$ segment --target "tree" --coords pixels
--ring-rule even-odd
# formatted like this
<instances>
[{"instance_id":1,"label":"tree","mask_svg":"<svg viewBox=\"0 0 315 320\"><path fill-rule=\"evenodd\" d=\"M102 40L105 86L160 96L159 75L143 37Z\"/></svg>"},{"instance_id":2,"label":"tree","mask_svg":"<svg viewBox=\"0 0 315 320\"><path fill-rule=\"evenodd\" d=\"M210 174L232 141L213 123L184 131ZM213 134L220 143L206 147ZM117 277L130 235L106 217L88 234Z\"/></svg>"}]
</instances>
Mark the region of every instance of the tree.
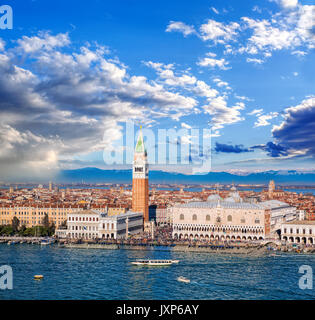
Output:
<instances>
[{"instance_id":1,"label":"tree","mask_svg":"<svg viewBox=\"0 0 315 320\"><path fill-rule=\"evenodd\" d=\"M63 228L66 229L67 227L67 220L64 220L61 224L60 226L63 230Z\"/></svg>"},{"instance_id":2,"label":"tree","mask_svg":"<svg viewBox=\"0 0 315 320\"><path fill-rule=\"evenodd\" d=\"M12 235L14 234L13 229L11 225L5 225L4 227L3 225L0 231L0 235Z\"/></svg>"},{"instance_id":3,"label":"tree","mask_svg":"<svg viewBox=\"0 0 315 320\"><path fill-rule=\"evenodd\" d=\"M43 226L48 229L49 227L49 221L47 213L46 212L42 221Z\"/></svg>"},{"instance_id":4,"label":"tree","mask_svg":"<svg viewBox=\"0 0 315 320\"><path fill-rule=\"evenodd\" d=\"M27 230L25 229L27 229L25 225L22 225L19 231L19 234L23 236L25 231Z\"/></svg>"},{"instance_id":5,"label":"tree","mask_svg":"<svg viewBox=\"0 0 315 320\"><path fill-rule=\"evenodd\" d=\"M56 227L55 226L54 222L52 222L48 229L48 232L50 236L54 235Z\"/></svg>"},{"instance_id":6,"label":"tree","mask_svg":"<svg viewBox=\"0 0 315 320\"><path fill-rule=\"evenodd\" d=\"M15 216L14 216L12 220L12 225L13 231L14 233L18 231L19 226L20 222L18 218Z\"/></svg>"}]
</instances>

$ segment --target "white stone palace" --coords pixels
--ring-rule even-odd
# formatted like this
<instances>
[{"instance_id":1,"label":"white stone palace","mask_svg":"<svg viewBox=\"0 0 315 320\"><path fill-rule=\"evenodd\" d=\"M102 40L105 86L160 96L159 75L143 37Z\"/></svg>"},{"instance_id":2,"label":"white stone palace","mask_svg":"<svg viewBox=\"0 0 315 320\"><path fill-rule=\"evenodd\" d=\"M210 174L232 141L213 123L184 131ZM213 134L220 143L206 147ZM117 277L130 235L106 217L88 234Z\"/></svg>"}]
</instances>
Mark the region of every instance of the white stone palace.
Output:
<instances>
[{"instance_id":1,"label":"white stone palace","mask_svg":"<svg viewBox=\"0 0 315 320\"><path fill-rule=\"evenodd\" d=\"M212 240L216 239L221 240L247 240L251 241L271 239L276 239L280 231L282 223L296 219L296 208L290 206L285 203L277 201L267 201L254 204L254 203L243 202L234 186L228 198L223 199L217 194L209 196L206 202L193 202L177 205L172 208L173 230L172 234L174 239L201 239Z\"/></svg>"}]
</instances>

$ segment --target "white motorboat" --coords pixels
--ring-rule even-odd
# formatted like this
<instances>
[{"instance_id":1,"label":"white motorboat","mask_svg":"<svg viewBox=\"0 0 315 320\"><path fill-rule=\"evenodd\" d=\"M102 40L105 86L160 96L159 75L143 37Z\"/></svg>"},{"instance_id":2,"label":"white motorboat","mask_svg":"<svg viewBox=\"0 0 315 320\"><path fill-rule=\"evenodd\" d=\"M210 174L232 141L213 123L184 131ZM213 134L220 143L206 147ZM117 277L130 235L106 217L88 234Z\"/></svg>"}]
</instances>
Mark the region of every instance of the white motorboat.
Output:
<instances>
[{"instance_id":1,"label":"white motorboat","mask_svg":"<svg viewBox=\"0 0 315 320\"><path fill-rule=\"evenodd\" d=\"M178 277L177 279L179 282L190 283L190 279L188 279L182 276Z\"/></svg>"},{"instance_id":2,"label":"white motorboat","mask_svg":"<svg viewBox=\"0 0 315 320\"><path fill-rule=\"evenodd\" d=\"M141 265L148 266L168 266L170 265L179 263L179 261L177 260L138 260L130 263L134 265L138 265L143 266Z\"/></svg>"}]
</instances>

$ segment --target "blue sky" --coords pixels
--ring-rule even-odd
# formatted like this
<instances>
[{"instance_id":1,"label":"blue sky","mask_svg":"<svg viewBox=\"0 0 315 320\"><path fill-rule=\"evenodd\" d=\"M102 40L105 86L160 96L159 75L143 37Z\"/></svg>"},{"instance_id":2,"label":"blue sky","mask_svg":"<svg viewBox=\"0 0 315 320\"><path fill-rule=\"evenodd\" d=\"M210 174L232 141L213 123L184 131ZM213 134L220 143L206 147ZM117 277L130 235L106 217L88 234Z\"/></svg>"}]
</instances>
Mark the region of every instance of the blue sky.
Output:
<instances>
[{"instance_id":1,"label":"blue sky","mask_svg":"<svg viewBox=\"0 0 315 320\"><path fill-rule=\"evenodd\" d=\"M125 121L133 121L156 134L158 129L187 129L181 143L192 141L191 129L212 129L211 149L212 171L244 172L285 169L314 170L315 138L315 97L314 37L315 6L313 1L292 0L240 1L122 1L57 1L39 0L5 1L13 10L13 30L0 30L0 113L0 152L1 175L3 179L31 175L54 175L59 169L92 166L103 168L125 168L129 165L107 165L103 159L103 150L120 150L119 139L126 140L124 126ZM187 166L154 164L151 168L189 173Z\"/></svg>"}]
</instances>

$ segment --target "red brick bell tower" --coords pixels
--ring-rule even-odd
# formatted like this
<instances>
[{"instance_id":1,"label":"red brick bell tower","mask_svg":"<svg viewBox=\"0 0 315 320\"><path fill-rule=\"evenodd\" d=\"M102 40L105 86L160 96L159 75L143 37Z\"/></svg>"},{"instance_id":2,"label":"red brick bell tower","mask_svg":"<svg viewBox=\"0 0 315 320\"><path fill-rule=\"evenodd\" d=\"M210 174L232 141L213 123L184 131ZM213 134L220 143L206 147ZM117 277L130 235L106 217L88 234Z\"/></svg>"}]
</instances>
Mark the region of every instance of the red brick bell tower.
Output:
<instances>
[{"instance_id":1,"label":"red brick bell tower","mask_svg":"<svg viewBox=\"0 0 315 320\"><path fill-rule=\"evenodd\" d=\"M140 131L135 149L134 155L133 168L132 191L132 210L135 212L143 212L144 222L149 222L149 196L148 173L148 169L147 152L145 148L142 131L140 126Z\"/></svg>"}]
</instances>

